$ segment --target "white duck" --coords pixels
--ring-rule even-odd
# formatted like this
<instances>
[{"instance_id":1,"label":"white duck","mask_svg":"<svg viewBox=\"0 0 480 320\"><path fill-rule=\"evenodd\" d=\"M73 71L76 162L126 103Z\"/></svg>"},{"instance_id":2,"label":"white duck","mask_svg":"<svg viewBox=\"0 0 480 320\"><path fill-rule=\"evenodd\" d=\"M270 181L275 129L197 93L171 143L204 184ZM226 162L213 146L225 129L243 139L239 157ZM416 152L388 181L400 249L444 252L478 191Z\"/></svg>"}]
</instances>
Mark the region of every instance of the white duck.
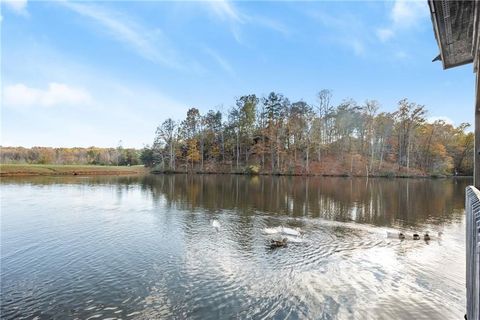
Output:
<instances>
[{"instance_id":1,"label":"white duck","mask_svg":"<svg viewBox=\"0 0 480 320\"><path fill-rule=\"evenodd\" d=\"M214 219L214 221L213 219L211 223L212 227L213 227L218 231L220 230L221 226L220 222L218 220Z\"/></svg>"},{"instance_id":2,"label":"white duck","mask_svg":"<svg viewBox=\"0 0 480 320\"><path fill-rule=\"evenodd\" d=\"M264 228L264 233L269 234L279 234L293 236L298 237L302 235L301 229L299 228L292 229L287 227L279 226L280 227L270 228Z\"/></svg>"}]
</instances>

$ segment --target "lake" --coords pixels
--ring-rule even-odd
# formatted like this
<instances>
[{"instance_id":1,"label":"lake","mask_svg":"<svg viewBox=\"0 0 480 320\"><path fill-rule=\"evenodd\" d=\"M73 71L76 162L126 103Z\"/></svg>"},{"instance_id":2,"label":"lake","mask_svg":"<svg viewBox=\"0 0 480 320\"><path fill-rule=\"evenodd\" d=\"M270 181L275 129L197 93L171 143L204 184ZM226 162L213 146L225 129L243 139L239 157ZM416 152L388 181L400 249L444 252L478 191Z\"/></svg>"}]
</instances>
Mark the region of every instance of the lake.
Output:
<instances>
[{"instance_id":1,"label":"lake","mask_svg":"<svg viewBox=\"0 0 480 320\"><path fill-rule=\"evenodd\" d=\"M137 177L55 177L1 178L1 313L3 319L33 318L42 319L59 318L204 319L462 319L465 312L465 237L464 188L473 181L469 179L395 179L278 177L221 175L170 175ZM275 236L265 232L281 226L301 231L301 236L290 237L286 247L271 249L268 242ZM413 232L423 235L426 230L433 238L429 241L407 239ZM408 236L402 241L395 236L400 230Z\"/></svg>"}]
</instances>

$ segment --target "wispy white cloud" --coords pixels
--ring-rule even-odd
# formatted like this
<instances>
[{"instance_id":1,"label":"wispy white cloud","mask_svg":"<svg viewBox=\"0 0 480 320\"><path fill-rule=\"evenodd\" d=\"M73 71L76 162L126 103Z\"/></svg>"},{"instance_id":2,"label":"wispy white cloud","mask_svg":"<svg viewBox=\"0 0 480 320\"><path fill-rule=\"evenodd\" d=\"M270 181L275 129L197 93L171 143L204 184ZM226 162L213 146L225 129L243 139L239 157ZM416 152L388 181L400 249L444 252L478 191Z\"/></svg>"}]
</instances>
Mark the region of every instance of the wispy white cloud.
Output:
<instances>
[{"instance_id":1,"label":"wispy white cloud","mask_svg":"<svg viewBox=\"0 0 480 320\"><path fill-rule=\"evenodd\" d=\"M421 1L395 0L390 8L390 14L389 14L391 22L389 26L377 29L376 34L380 41L384 42L393 38L398 31L416 26L419 22L428 17L429 13L427 3L426 1Z\"/></svg>"},{"instance_id":2,"label":"wispy white cloud","mask_svg":"<svg viewBox=\"0 0 480 320\"><path fill-rule=\"evenodd\" d=\"M223 20L229 21L233 21L239 23L244 23L245 16L238 10L234 4L226 0L218 0L216 1L208 1L207 4L212 10L216 16Z\"/></svg>"},{"instance_id":3,"label":"wispy white cloud","mask_svg":"<svg viewBox=\"0 0 480 320\"><path fill-rule=\"evenodd\" d=\"M250 21L255 24L258 25L268 28L281 34L284 36L290 36L292 33L292 29L279 21L265 16L261 16L257 15L256 16L252 16L250 17Z\"/></svg>"},{"instance_id":4,"label":"wispy white cloud","mask_svg":"<svg viewBox=\"0 0 480 320\"><path fill-rule=\"evenodd\" d=\"M28 16L27 5L28 0L2 0L1 3L5 4L5 6L12 10L14 12L20 15L27 16Z\"/></svg>"},{"instance_id":5,"label":"wispy white cloud","mask_svg":"<svg viewBox=\"0 0 480 320\"><path fill-rule=\"evenodd\" d=\"M219 0L217 1L211 1L205 2L206 6L205 6L215 17L228 25L231 33L237 43L244 45L245 44L242 33L241 26L247 21L248 17L238 10L238 8L231 2L227 0Z\"/></svg>"},{"instance_id":6,"label":"wispy white cloud","mask_svg":"<svg viewBox=\"0 0 480 320\"><path fill-rule=\"evenodd\" d=\"M290 28L278 21L272 18L260 15L251 15L241 10L232 2L228 0L219 0L215 1L210 1L206 2L206 8L210 10L217 18L229 24L230 30L235 40L241 44L245 44L242 33L243 33L242 27L245 25L254 25L267 28L274 31L283 34L281 35L287 36L291 34Z\"/></svg>"},{"instance_id":7,"label":"wispy white cloud","mask_svg":"<svg viewBox=\"0 0 480 320\"><path fill-rule=\"evenodd\" d=\"M75 12L94 21L102 27L102 31L105 31L116 40L123 43L144 58L152 62L164 65L165 66L179 69L183 68L181 63L178 60L178 56L170 42L160 29L150 29L140 24L124 13L113 11L105 7L94 4L77 2L59 1L58 3Z\"/></svg>"},{"instance_id":8,"label":"wispy white cloud","mask_svg":"<svg viewBox=\"0 0 480 320\"><path fill-rule=\"evenodd\" d=\"M391 18L393 22L396 27L409 27L418 23L418 21L429 15L428 9L427 2L418 0L419 1L395 0L391 13Z\"/></svg>"},{"instance_id":9,"label":"wispy white cloud","mask_svg":"<svg viewBox=\"0 0 480 320\"><path fill-rule=\"evenodd\" d=\"M2 104L7 107L46 107L72 105L91 104L91 96L87 91L81 88L77 88L61 83L52 82L48 84L48 88L44 89L33 88L21 83L12 85L8 85L3 88Z\"/></svg>"},{"instance_id":10,"label":"wispy white cloud","mask_svg":"<svg viewBox=\"0 0 480 320\"><path fill-rule=\"evenodd\" d=\"M341 16L334 16L323 11L310 11L306 14L311 17L324 26L328 30L322 37L322 41L330 41L339 44L352 50L355 55L360 56L364 56L367 52L367 45L370 41L368 33L365 24L354 15L346 13Z\"/></svg>"},{"instance_id":11,"label":"wispy white cloud","mask_svg":"<svg viewBox=\"0 0 480 320\"><path fill-rule=\"evenodd\" d=\"M204 51L217 62L220 67L230 75L233 76L235 73L232 67L228 61L214 50L210 48L204 48Z\"/></svg>"}]
</instances>

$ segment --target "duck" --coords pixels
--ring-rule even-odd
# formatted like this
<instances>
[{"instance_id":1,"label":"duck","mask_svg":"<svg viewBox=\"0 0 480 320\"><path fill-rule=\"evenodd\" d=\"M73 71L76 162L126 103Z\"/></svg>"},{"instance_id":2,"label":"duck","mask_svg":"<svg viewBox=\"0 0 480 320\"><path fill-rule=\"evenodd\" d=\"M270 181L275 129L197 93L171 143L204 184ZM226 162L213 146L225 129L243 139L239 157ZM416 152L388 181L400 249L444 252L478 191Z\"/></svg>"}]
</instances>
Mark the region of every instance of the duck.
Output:
<instances>
[{"instance_id":1,"label":"duck","mask_svg":"<svg viewBox=\"0 0 480 320\"><path fill-rule=\"evenodd\" d=\"M406 238L405 234L401 232L393 232L387 231L387 238L393 238L403 240Z\"/></svg>"},{"instance_id":2,"label":"duck","mask_svg":"<svg viewBox=\"0 0 480 320\"><path fill-rule=\"evenodd\" d=\"M270 242L270 248L276 248L285 247L287 244L288 239L286 238L282 238L284 239L278 240L272 239Z\"/></svg>"},{"instance_id":3,"label":"duck","mask_svg":"<svg viewBox=\"0 0 480 320\"><path fill-rule=\"evenodd\" d=\"M413 234L413 240L419 240L420 238L421 237L417 234Z\"/></svg>"},{"instance_id":4,"label":"duck","mask_svg":"<svg viewBox=\"0 0 480 320\"><path fill-rule=\"evenodd\" d=\"M212 227L216 229L217 233L220 230L221 226L220 222L217 220L215 219L211 221L211 223Z\"/></svg>"},{"instance_id":5,"label":"duck","mask_svg":"<svg viewBox=\"0 0 480 320\"><path fill-rule=\"evenodd\" d=\"M280 234L290 236L294 236L299 237L303 235L303 233L301 229L299 228L292 229L292 228L281 226L277 226L279 227L269 228L265 228L263 229L264 233L269 234Z\"/></svg>"},{"instance_id":6,"label":"duck","mask_svg":"<svg viewBox=\"0 0 480 320\"><path fill-rule=\"evenodd\" d=\"M300 228L296 228L294 229L282 226L281 231L282 234L293 236L297 236L297 237L302 235L302 232Z\"/></svg>"},{"instance_id":7,"label":"duck","mask_svg":"<svg viewBox=\"0 0 480 320\"><path fill-rule=\"evenodd\" d=\"M430 237L428 233L425 233L424 235L424 239L425 241L429 241L430 239Z\"/></svg>"}]
</instances>

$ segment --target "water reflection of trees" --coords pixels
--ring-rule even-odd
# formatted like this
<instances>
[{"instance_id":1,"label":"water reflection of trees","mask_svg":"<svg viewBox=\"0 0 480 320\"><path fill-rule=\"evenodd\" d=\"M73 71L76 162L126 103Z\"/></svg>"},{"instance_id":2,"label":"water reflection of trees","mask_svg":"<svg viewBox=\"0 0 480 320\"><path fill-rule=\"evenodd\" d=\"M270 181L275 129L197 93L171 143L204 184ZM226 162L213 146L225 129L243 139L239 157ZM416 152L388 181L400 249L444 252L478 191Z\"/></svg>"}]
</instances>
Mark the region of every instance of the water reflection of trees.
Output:
<instances>
[{"instance_id":1,"label":"water reflection of trees","mask_svg":"<svg viewBox=\"0 0 480 320\"><path fill-rule=\"evenodd\" d=\"M464 205L464 188L472 181L468 179L410 179L320 178L220 175L161 175L140 177L131 176L117 177L91 177L87 178L67 177L47 177L2 179L3 184L22 183L34 185L65 184L96 185L114 185L119 198L131 188L139 187L155 202L162 201L162 205L173 206L183 210L194 210L200 208L208 212L215 212L219 210L230 209L243 214L246 219L255 211L266 214L277 215L316 217L340 221L354 221L379 225L390 225L394 223L409 225L426 222L439 223L462 218Z\"/></svg>"},{"instance_id":2,"label":"water reflection of trees","mask_svg":"<svg viewBox=\"0 0 480 320\"><path fill-rule=\"evenodd\" d=\"M295 217L308 216L340 221L353 221L382 225L397 223L409 225L423 222L438 223L462 218L464 203L464 189L470 180L464 179L455 180L451 179L433 180L413 179L316 178L290 177L239 176L229 175L222 176L208 175L171 175L169 176L148 176L141 180L142 189L151 193L154 199L164 199L167 206L174 205L181 210L193 210L197 208L213 212L224 209L231 209L246 215L256 211L273 215L277 214Z\"/></svg>"}]
</instances>

